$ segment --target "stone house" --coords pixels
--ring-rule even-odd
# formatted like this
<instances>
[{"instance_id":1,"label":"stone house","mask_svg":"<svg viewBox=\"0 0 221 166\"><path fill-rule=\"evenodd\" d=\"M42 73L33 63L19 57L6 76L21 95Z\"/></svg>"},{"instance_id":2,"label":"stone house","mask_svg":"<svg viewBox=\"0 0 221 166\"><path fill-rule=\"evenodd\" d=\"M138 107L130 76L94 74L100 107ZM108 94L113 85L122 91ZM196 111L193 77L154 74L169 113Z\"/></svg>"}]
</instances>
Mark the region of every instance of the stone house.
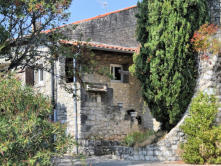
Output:
<instances>
[{"instance_id":1,"label":"stone house","mask_svg":"<svg viewBox=\"0 0 221 166\"><path fill-rule=\"evenodd\" d=\"M73 58L65 58L61 56L54 63L54 75L43 70L34 71L30 69L26 69L22 79L28 84L32 85L40 92L52 98L55 102L54 120L67 124L67 129L68 133L80 139L92 139L115 140L120 140L131 131L135 129L153 129L153 121L151 116L141 97L141 90L139 82L136 78L129 74L128 68L133 63L132 56L138 46L135 36L136 22L135 15L137 11L136 5L128 8L108 13L60 27L64 33L68 36L68 41L64 41L70 47L74 47L77 41L81 40L80 44L89 48L94 55L93 58L98 68L105 68L113 76L111 77L94 73L92 74L85 74L82 78L83 85L77 82L77 101L76 105L74 103L73 94L68 93L61 84L62 80L59 76L65 76L67 86L73 87L73 78L68 76L68 66L73 65ZM39 62L43 67L47 64ZM73 109L77 104L77 110ZM77 26L73 31L73 28L76 24ZM84 42L88 40L89 38L91 42Z\"/></svg>"},{"instance_id":2,"label":"stone house","mask_svg":"<svg viewBox=\"0 0 221 166\"><path fill-rule=\"evenodd\" d=\"M55 75L42 70L34 71L26 68L25 74L21 76L23 81L33 86L40 92L54 99L55 103L54 120L67 124L67 129L68 133L85 141L84 145L89 144L87 140L95 139L102 140L119 140L134 129L141 128L154 128L153 120L148 109L145 106L141 96L139 81L128 73L128 68L132 63L132 56L138 46L135 35L136 27L136 20L135 15L137 11L136 5L125 9L112 12L92 18L66 25L61 28L69 39L66 44L70 46L76 45L76 41L84 41L91 40L86 44L96 56L93 57L96 62L98 67L106 67L114 77L112 78L103 75L95 74L87 74L83 76L82 81L86 84L83 86L77 81L77 112L75 112L74 107L75 106L73 96L65 90L61 84L61 80L59 76L63 76L67 75L67 64L72 63L72 59L68 59L63 57L59 57L54 66ZM164 161L181 159L177 153L179 143L183 141L183 135L178 126L184 121L182 120L165 138L155 145L150 145L144 148L135 149L126 147L117 147L115 154L121 158L132 160L159 160ZM212 59L213 64L204 64L200 62L199 76L198 81L198 89L203 90L217 89L219 93L217 98L221 99L220 94L220 65L221 59L219 54ZM211 21L216 24L220 24L220 0L212 0L210 8ZM95 153L96 149L95 144L100 146L102 142L93 142L92 149ZM73 80L69 80L67 84L73 87ZM220 112L217 120L221 119ZM98 154L109 154L102 152ZM73 30L74 25L78 26ZM221 34L216 34L219 38ZM85 42L81 42L84 46Z\"/></svg>"}]
</instances>

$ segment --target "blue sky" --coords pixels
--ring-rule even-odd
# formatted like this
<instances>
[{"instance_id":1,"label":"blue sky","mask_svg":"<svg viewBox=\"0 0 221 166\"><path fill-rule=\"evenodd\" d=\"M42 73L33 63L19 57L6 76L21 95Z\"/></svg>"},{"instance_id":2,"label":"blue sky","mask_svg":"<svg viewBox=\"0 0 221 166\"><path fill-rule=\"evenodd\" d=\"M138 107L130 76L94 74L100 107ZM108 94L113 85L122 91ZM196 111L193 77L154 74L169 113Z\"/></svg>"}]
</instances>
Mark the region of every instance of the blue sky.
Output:
<instances>
[{"instance_id":1,"label":"blue sky","mask_svg":"<svg viewBox=\"0 0 221 166\"><path fill-rule=\"evenodd\" d=\"M71 23L80 20L92 17L109 12L135 5L136 5L138 0L73 0L72 3L72 4L69 10L71 14L70 18L68 22L69 23Z\"/></svg>"}]
</instances>

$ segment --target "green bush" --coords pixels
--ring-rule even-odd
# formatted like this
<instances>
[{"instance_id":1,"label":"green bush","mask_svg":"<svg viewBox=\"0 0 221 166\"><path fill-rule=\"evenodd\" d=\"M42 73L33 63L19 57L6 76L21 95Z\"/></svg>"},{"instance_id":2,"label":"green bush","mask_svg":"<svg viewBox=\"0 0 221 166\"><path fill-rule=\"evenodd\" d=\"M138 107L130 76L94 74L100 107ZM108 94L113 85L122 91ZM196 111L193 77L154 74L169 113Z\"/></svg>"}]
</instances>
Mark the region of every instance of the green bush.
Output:
<instances>
[{"instance_id":1,"label":"green bush","mask_svg":"<svg viewBox=\"0 0 221 166\"><path fill-rule=\"evenodd\" d=\"M61 155L67 151L69 146L70 146L71 140L70 136L66 136L65 127L59 123L51 122L49 117L52 113L52 108L49 100L44 97L40 94L36 94L30 87L25 87L16 79L11 76L4 76L4 77L0 75L0 165L14 165L18 166L29 165L40 165L42 166L51 165L51 159L52 157Z\"/></svg>"},{"instance_id":2,"label":"green bush","mask_svg":"<svg viewBox=\"0 0 221 166\"><path fill-rule=\"evenodd\" d=\"M195 164L212 163L216 164L221 163L221 127L215 125L215 121L217 113L218 107L217 102L215 96L211 95L204 94L201 92L194 98L189 111L190 117L186 118L184 123L181 127L186 136L186 141L183 145L183 150L182 157L185 162Z\"/></svg>"},{"instance_id":3,"label":"green bush","mask_svg":"<svg viewBox=\"0 0 221 166\"><path fill-rule=\"evenodd\" d=\"M132 132L127 135L124 139L123 141L126 146L133 146L135 145L143 142L149 138L154 135L154 131L150 130L148 130L144 132L138 131Z\"/></svg>"}]
</instances>

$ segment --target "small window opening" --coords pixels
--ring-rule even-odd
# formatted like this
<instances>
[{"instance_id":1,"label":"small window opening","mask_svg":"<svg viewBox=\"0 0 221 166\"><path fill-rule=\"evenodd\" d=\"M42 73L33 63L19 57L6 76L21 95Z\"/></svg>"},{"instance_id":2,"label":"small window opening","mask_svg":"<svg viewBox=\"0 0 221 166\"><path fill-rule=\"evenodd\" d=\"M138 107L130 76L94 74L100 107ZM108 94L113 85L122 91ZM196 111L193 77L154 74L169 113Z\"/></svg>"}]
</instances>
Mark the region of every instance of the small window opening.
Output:
<instances>
[{"instance_id":1,"label":"small window opening","mask_svg":"<svg viewBox=\"0 0 221 166\"><path fill-rule=\"evenodd\" d=\"M42 83L44 80L44 74L43 65L40 65L38 71L38 77L39 83Z\"/></svg>"},{"instance_id":2,"label":"small window opening","mask_svg":"<svg viewBox=\"0 0 221 166\"><path fill-rule=\"evenodd\" d=\"M137 116L136 118L138 122L138 125L141 125L142 124L142 120L141 116Z\"/></svg>"},{"instance_id":3,"label":"small window opening","mask_svg":"<svg viewBox=\"0 0 221 166\"><path fill-rule=\"evenodd\" d=\"M111 65L111 74L113 78L112 79L112 80L117 81L122 81L122 76L121 72L123 68L122 65Z\"/></svg>"},{"instance_id":4,"label":"small window opening","mask_svg":"<svg viewBox=\"0 0 221 166\"><path fill-rule=\"evenodd\" d=\"M136 111L132 109L133 110L127 110L125 116L124 120L131 120L131 114L132 112L136 112Z\"/></svg>"},{"instance_id":5,"label":"small window opening","mask_svg":"<svg viewBox=\"0 0 221 166\"><path fill-rule=\"evenodd\" d=\"M44 80L43 71L42 69L39 69L39 81L42 82Z\"/></svg>"}]
</instances>

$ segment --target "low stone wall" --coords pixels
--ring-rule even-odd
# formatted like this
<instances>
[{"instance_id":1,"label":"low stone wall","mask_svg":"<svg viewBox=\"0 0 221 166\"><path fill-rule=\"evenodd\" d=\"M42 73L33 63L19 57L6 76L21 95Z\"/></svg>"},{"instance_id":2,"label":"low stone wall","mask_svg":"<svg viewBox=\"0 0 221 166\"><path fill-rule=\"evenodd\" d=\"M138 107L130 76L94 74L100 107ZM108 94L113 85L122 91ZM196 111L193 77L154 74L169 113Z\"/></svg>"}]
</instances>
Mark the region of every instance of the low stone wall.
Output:
<instances>
[{"instance_id":1,"label":"low stone wall","mask_svg":"<svg viewBox=\"0 0 221 166\"><path fill-rule=\"evenodd\" d=\"M179 151L179 146L184 140L184 134L179 130L179 126L173 130L162 140L155 144L152 144L142 148L137 148L122 146L120 142L115 141L97 140L80 140L79 143L79 151L83 154L89 156L93 155L97 156L106 155L110 155L112 154L114 158L120 159L131 160L136 160L157 161L173 161L180 160Z\"/></svg>"},{"instance_id":2,"label":"low stone wall","mask_svg":"<svg viewBox=\"0 0 221 166\"><path fill-rule=\"evenodd\" d=\"M98 156L105 155L110 155L115 153L118 146L119 148L120 144L120 143L116 141L99 140L79 140L79 152L85 155L90 156L94 155Z\"/></svg>"},{"instance_id":3,"label":"low stone wall","mask_svg":"<svg viewBox=\"0 0 221 166\"><path fill-rule=\"evenodd\" d=\"M115 141L95 140L80 140L79 143L79 152L89 156L92 155L100 156L101 155L108 155L112 154L114 158L120 159L131 160L136 160L157 161L174 161L179 160L181 159L179 155L179 149L180 143L184 142L185 138L184 133L180 130L180 126L188 115L188 112L187 112L177 126L173 129L162 140L155 144L152 144L145 147L140 148L136 148L123 146L119 142Z\"/></svg>"},{"instance_id":4,"label":"low stone wall","mask_svg":"<svg viewBox=\"0 0 221 166\"><path fill-rule=\"evenodd\" d=\"M125 147L119 146L121 147L115 147L115 158L121 159L132 160L137 160L156 161L176 161L181 159L179 155L180 147L179 149L180 144L184 142L185 138L185 137L184 133L180 130L180 126L188 115L188 111L182 119L175 128L170 131L162 140L155 144L147 145L146 147L140 148Z\"/></svg>"}]
</instances>

